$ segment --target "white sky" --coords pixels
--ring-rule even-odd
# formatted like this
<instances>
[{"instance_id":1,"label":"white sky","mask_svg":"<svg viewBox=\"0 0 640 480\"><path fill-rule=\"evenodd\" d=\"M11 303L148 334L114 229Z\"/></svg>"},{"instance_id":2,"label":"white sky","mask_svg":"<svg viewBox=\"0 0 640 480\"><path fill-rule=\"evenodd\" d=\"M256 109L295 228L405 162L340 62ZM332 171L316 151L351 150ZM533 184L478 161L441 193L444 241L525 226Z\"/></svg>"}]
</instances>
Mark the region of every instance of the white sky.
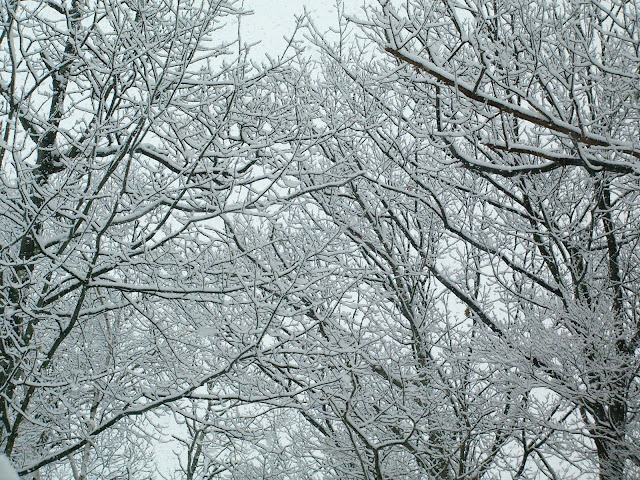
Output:
<instances>
[{"instance_id":1,"label":"white sky","mask_svg":"<svg viewBox=\"0 0 640 480\"><path fill-rule=\"evenodd\" d=\"M5 480L20 480L16 472L13 468L8 458L4 454L0 454L0 479Z\"/></svg>"},{"instance_id":2,"label":"white sky","mask_svg":"<svg viewBox=\"0 0 640 480\"><path fill-rule=\"evenodd\" d=\"M256 60L266 52L274 58L279 56L286 45L285 36L290 37L295 28L295 17L303 14L306 10L319 30L323 32L338 25L338 18L335 0L318 1L304 0L239 0L244 4L244 9L254 11L253 15L242 18L241 23L242 41L246 43L260 42L260 44L252 49ZM362 17L361 13L363 4L372 2L372 0L342 0L345 13Z\"/></svg>"}]
</instances>

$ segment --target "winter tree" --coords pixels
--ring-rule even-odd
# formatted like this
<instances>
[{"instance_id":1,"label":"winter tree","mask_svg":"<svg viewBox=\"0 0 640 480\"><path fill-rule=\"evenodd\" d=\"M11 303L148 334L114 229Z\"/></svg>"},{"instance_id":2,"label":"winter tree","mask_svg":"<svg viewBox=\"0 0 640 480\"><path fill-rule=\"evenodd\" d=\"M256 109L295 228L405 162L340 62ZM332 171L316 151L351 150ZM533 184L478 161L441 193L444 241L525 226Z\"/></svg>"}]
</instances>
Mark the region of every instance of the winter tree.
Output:
<instances>
[{"instance_id":1,"label":"winter tree","mask_svg":"<svg viewBox=\"0 0 640 480\"><path fill-rule=\"evenodd\" d=\"M0 162L0 315L0 445L21 474L45 478L148 478L154 472L153 443L171 438L182 451L179 478L421 479L454 480L505 478L626 480L639 474L640 261L639 24L637 2L570 0L556 2L384 0L364 10L360 19L341 18L335 42L309 24L307 39L322 51L320 62L282 57L262 69L252 66L242 45L225 25L243 13L233 1L36 2L5 1L0 39Z\"/></svg>"},{"instance_id":2,"label":"winter tree","mask_svg":"<svg viewBox=\"0 0 640 480\"><path fill-rule=\"evenodd\" d=\"M173 415L188 419L195 408L188 396L200 390L214 389L243 372L260 347L285 284L259 296L257 289L273 279L249 270L228 229L237 222L250 223L249 216L268 214L266 194L290 160L271 146L284 145L296 135L284 131L294 114L274 91L280 74L288 67L285 56L260 70L251 66L231 24L242 11L233 1L57 1L37 2L6 0L1 10L3 28L0 37L0 110L2 129L0 187L0 445L22 474L45 478L148 478L154 469L152 443L170 435L160 430L158 417Z\"/></svg>"},{"instance_id":3,"label":"winter tree","mask_svg":"<svg viewBox=\"0 0 640 480\"><path fill-rule=\"evenodd\" d=\"M603 480L634 478L640 465L637 422L639 343L638 176L640 172L638 134L638 5L634 2L418 2L381 2L381 9L356 22L369 39L333 45L317 34L312 37L331 61L314 95L327 107L318 128L337 132L318 151L328 175L338 178L357 175L357 181L313 195L321 210L360 251L370 273L363 277L371 290L387 297L387 336L407 347L386 362L396 368L411 358L414 375L424 374L429 388L416 398L406 393L419 387L398 371L395 377L372 361L367 368L370 378L352 391L356 394L385 385L398 392L391 404L369 405L361 399L359 415L347 402L335 416L358 439L364 451L361 478L400 478L398 467L385 452L397 448L414 459L424 478L488 478L498 474L513 478L583 478L591 474ZM375 356L358 349L359 358L386 358L381 327L372 323L366 345L379 350ZM430 423L419 403L426 398L441 411ZM382 420L397 408L396 422Z\"/></svg>"}]
</instances>

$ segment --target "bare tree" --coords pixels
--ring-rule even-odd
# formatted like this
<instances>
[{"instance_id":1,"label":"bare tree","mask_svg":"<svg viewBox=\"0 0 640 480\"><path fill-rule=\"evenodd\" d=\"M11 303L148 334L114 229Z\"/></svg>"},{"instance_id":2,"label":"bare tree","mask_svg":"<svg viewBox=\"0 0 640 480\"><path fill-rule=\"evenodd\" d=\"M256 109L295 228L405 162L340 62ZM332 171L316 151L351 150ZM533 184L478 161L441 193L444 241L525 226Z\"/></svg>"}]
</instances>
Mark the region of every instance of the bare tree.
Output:
<instances>
[{"instance_id":1,"label":"bare tree","mask_svg":"<svg viewBox=\"0 0 640 480\"><path fill-rule=\"evenodd\" d=\"M256 69L223 21L243 13L230 1L71 2L5 2L0 43L1 174L0 181L0 353L0 442L22 474L55 478L143 478L154 471L151 443L169 436L158 417L175 418L174 441L185 448L179 468L187 478L306 478L479 480L498 477L621 480L635 476L640 468L637 413L640 327L639 280L638 8L635 2L566 1L561 3L384 1L358 22L342 19L336 44L310 26L309 39L323 50L321 69L300 62L295 70L284 57L265 68Z\"/></svg>"},{"instance_id":2,"label":"bare tree","mask_svg":"<svg viewBox=\"0 0 640 480\"><path fill-rule=\"evenodd\" d=\"M0 88L2 128L0 187L1 328L0 345L0 446L19 468L21 475L73 478L141 478L153 469L149 447L157 433L147 414L189 409L189 403L180 401L250 361L269 326L269 312L278 302L277 294L258 298L253 291L273 279L242 272L241 255L229 240L225 225L267 209L266 193L288 160L270 147L292 139L282 128L293 114L282 99L273 95L276 74L286 69L286 59L259 70L246 63L246 52L224 22L242 13L232 1L176 2L51 1L38 3L7 0L2 9Z\"/></svg>"},{"instance_id":3,"label":"bare tree","mask_svg":"<svg viewBox=\"0 0 640 480\"><path fill-rule=\"evenodd\" d=\"M523 4L516 2L410 2L382 2L381 9L357 24L388 56L377 56L364 41L349 49L341 42L334 46L316 33L313 38L331 62L322 80L332 87L315 93L328 107L321 123L333 133L319 153L333 179L357 175L359 179L336 189L319 190L315 197L321 209L361 251L376 279L369 284L397 310L389 316L406 325L405 344L413 346L416 365L432 365L432 381L445 400L432 399L432 405L443 405L452 398L446 429L431 428L422 438L429 445L428 466L446 457L442 478L487 478L499 470L515 477L581 478L592 473L603 480L633 478L639 464L637 439L638 297L638 153L637 132L638 28L636 3L566 2L559 4ZM369 453L368 478L395 478L396 470L377 469L384 441L352 421L354 434ZM383 415L360 416L362 426L381 429ZM419 408L405 394L397 404L418 419ZM399 415L393 442L408 448ZM379 389L383 379L359 384ZM385 331L391 336L401 330L396 323ZM489 424L474 423L472 411ZM436 472L422 470L431 479Z\"/></svg>"}]
</instances>

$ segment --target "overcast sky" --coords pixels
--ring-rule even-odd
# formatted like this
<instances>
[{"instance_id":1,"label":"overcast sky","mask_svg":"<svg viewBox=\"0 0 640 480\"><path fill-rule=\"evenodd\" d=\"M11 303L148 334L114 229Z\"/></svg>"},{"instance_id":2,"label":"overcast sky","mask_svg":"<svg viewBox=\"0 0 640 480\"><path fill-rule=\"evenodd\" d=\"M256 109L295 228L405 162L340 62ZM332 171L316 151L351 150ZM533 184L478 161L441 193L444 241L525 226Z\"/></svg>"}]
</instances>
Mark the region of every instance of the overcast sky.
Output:
<instances>
[{"instance_id":1,"label":"overcast sky","mask_svg":"<svg viewBox=\"0 0 640 480\"><path fill-rule=\"evenodd\" d=\"M253 15L242 18L242 28L243 42L251 43L259 41L260 45L253 48L253 53L257 57L267 52L276 57L281 53L286 44L283 36L290 36L295 27L295 16L303 14L306 10L320 31L325 31L338 25L337 9L333 0L318 1L304 0L244 0L244 9L254 11ZM344 9L347 14L355 14L361 17L362 7L366 2L371 4L372 0L343 0Z\"/></svg>"}]
</instances>

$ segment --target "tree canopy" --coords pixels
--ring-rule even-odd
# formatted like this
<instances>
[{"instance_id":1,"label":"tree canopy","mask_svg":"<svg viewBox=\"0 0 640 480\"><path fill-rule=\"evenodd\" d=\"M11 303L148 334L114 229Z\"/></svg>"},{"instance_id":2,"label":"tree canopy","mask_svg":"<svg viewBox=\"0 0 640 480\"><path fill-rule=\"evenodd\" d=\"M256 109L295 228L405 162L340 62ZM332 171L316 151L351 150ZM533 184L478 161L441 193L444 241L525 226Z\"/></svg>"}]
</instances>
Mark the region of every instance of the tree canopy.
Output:
<instances>
[{"instance_id":1,"label":"tree canopy","mask_svg":"<svg viewBox=\"0 0 640 480\"><path fill-rule=\"evenodd\" d=\"M248 13L234 0L57 1L36 2L3 0L0 62L0 446L24 479L328 479L399 480L579 479L626 480L640 475L640 140L640 5L637 1L382 0L353 18L341 15L331 36L303 17L289 46L258 65L234 29L235 19ZM168 443L178 459L175 473L159 470L158 445Z\"/></svg>"}]
</instances>

